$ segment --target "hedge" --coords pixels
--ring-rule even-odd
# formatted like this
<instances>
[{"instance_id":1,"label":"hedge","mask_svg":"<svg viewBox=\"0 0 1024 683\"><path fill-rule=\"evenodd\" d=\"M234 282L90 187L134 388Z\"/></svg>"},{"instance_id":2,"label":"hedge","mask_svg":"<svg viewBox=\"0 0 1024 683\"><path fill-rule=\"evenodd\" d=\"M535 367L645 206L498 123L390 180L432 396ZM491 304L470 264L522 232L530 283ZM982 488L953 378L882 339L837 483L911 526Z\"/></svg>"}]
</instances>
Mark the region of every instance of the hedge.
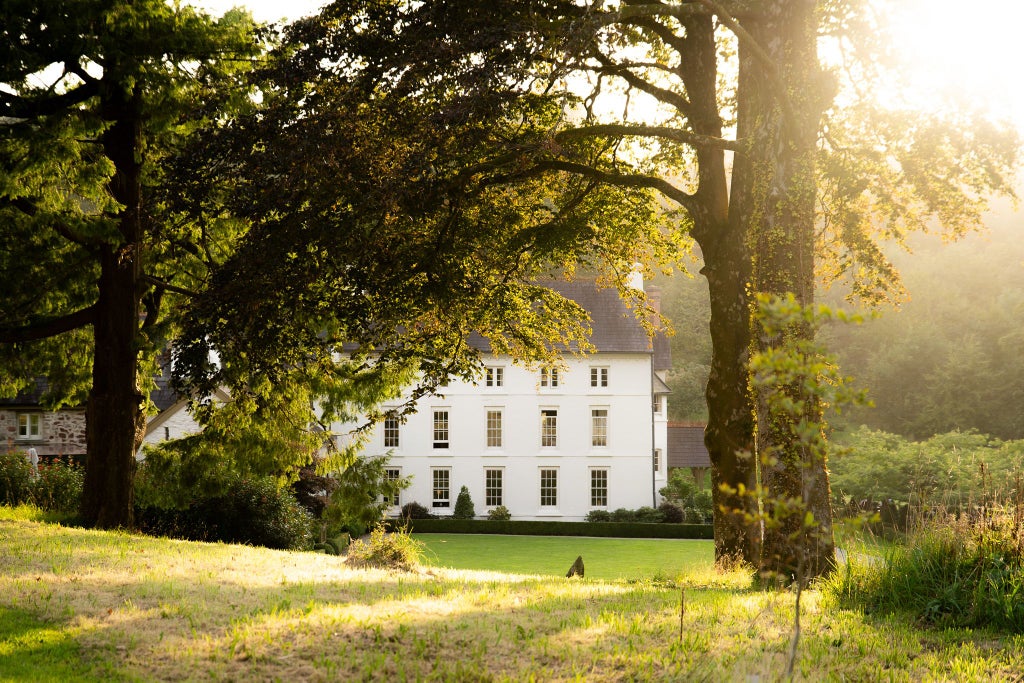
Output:
<instances>
[{"instance_id":1,"label":"hedge","mask_svg":"<svg viewBox=\"0 0 1024 683\"><path fill-rule=\"evenodd\" d=\"M386 521L389 528L402 528L407 526L412 533L453 533L484 534L603 537L638 538L713 539L713 526L708 524L657 524L653 523L579 522L511 520L507 521L442 519L393 519Z\"/></svg>"}]
</instances>

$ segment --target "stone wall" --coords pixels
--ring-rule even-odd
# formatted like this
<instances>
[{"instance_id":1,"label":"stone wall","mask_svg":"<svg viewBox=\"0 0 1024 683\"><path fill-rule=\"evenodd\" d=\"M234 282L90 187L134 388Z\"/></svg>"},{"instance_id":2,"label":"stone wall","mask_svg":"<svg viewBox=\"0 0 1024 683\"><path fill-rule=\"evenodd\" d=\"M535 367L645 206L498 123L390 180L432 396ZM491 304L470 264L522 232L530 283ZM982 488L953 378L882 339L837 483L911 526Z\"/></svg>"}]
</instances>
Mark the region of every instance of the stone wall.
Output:
<instances>
[{"instance_id":1,"label":"stone wall","mask_svg":"<svg viewBox=\"0 0 1024 683\"><path fill-rule=\"evenodd\" d=\"M8 409L0 409L0 438L6 450L26 450L30 447L34 447L40 456L69 455L84 456L86 449L85 414L83 409L70 409L53 412L36 412L42 416L40 437L32 439L18 439L18 415L22 412L34 412Z\"/></svg>"}]
</instances>

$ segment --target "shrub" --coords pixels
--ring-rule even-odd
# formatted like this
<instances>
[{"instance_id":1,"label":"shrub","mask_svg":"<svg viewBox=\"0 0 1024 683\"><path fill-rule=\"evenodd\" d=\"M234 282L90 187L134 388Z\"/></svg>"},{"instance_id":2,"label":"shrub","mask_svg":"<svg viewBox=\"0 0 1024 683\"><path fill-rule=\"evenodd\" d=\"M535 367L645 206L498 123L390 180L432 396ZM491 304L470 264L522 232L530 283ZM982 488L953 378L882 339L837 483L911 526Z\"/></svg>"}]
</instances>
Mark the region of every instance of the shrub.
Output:
<instances>
[{"instance_id":1,"label":"shrub","mask_svg":"<svg viewBox=\"0 0 1024 683\"><path fill-rule=\"evenodd\" d=\"M611 514L611 521L616 522L636 522L636 514L634 511L623 508L615 509Z\"/></svg>"},{"instance_id":2,"label":"shrub","mask_svg":"<svg viewBox=\"0 0 1024 683\"><path fill-rule=\"evenodd\" d=\"M682 523L684 519L683 511L677 506L667 501L665 501L659 505L658 510L661 514L663 523Z\"/></svg>"},{"instance_id":3,"label":"shrub","mask_svg":"<svg viewBox=\"0 0 1024 683\"><path fill-rule=\"evenodd\" d=\"M488 511L487 518L492 521L507 521L511 519L511 514L507 507L500 505Z\"/></svg>"},{"instance_id":4,"label":"shrub","mask_svg":"<svg viewBox=\"0 0 1024 683\"><path fill-rule=\"evenodd\" d=\"M456 519L473 519L475 516L475 510L469 490L466 486L462 486L458 495L452 516Z\"/></svg>"},{"instance_id":5,"label":"shrub","mask_svg":"<svg viewBox=\"0 0 1024 683\"><path fill-rule=\"evenodd\" d=\"M642 523L659 523L663 521L663 517L659 511L649 506L644 506L635 510L635 521Z\"/></svg>"},{"instance_id":6,"label":"shrub","mask_svg":"<svg viewBox=\"0 0 1024 683\"><path fill-rule=\"evenodd\" d=\"M413 501L413 502L408 503L402 507L401 516L406 519L430 519L434 517L427 508L417 502Z\"/></svg>"},{"instance_id":7,"label":"shrub","mask_svg":"<svg viewBox=\"0 0 1024 683\"><path fill-rule=\"evenodd\" d=\"M258 478L239 478L229 484L224 494L198 499L185 509L164 508L155 506L136 508L136 525L145 533L192 540L219 541L230 543L245 543L279 549L306 549L312 547L313 518L288 490L279 488L274 477Z\"/></svg>"},{"instance_id":8,"label":"shrub","mask_svg":"<svg viewBox=\"0 0 1024 683\"><path fill-rule=\"evenodd\" d=\"M50 464L39 464L39 477L32 484L31 498L34 504L45 511L73 514L79 511L82 490L84 483L84 474L81 469L64 463L59 460Z\"/></svg>"},{"instance_id":9,"label":"shrub","mask_svg":"<svg viewBox=\"0 0 1024 683\"><path fill-rule=\"evenodd\" d=\"M388 533L382 525L372 530L368 538L352 541L348 548L346 564L358 568L367 567L410 571L419 564L423 553L423 545L412 538L410 533L406 528Z\"/></svg>"},{"instance_id":10,"label":"shrub","mask_svg":"<svg viewBox=\"0 0 1024 683\"><path fill-rule=\"evenodd\" d=\"M846 565L838 569L823 585L824 597L835 604L884 613L908 612L922 621L943 627L993 627L1016 633L1024 632L1024 603L1018 596L1024 592L1024 526L1020 509L1008 508L984 508L968 514L931 513L918 529L907 536L905 544L892 546L883 560L854 552L849 554Z\"/></svg>"},{"instance_id":11,"label":"shrub","mask_svg":"<svg viewBox=\"0 0 1024 683\"><path fill-rule=\"evenodd\" d=\"M16 451L9 451L0 455L0 504L12 506L27 502L31 499L32 469L24 453Z\"/></svg>"},{"instance_id":12,"label":"shrub","mask_svg":"<svg viewBox=\"0 0 1024 683\"><path fill-rule=\"evenodd\" d=\"M585 518L585 522L612 522L612 515L609 511L597 509L589 511Z\"/></svg>"}]
</instances>

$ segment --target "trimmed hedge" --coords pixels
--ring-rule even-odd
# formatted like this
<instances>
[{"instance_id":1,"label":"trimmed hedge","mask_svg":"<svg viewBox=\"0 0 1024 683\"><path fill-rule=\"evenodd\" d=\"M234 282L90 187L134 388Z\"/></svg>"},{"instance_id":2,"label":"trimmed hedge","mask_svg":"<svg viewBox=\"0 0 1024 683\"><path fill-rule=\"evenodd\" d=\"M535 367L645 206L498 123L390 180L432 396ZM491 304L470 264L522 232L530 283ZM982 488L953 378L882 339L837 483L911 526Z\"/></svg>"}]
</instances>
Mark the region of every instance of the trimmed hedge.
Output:
<instances>
[{"instance_id":1,"label":"trimmed hedge","mask_svg":"<svg viewBox=\"0 0 1024 683\"><path fill-rule=\"evenodd\" d=\"M411 533L452 533L485 534L607 537L638 538L713 539L713 526L705 524L662 524L646 523L533 521L521 520L498 521L484 520L459 520L449 519L412 519L390 520L386 522L389 529L397 529L408 523Z\"/></svg>"}]
</instances>

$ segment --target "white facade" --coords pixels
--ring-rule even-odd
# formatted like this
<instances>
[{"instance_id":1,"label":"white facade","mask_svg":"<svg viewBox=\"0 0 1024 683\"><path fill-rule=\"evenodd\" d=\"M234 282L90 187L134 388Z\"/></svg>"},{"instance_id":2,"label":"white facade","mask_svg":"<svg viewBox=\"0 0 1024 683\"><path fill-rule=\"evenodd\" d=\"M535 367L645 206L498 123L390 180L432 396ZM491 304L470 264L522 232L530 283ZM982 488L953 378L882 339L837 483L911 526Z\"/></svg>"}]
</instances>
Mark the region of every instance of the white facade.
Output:
<instances>
[{"instance_id":1,"label":"white facade","mask_svg":"<svg viewBox=\"0 0 1024 683\"><path fill-rule=\"evenodd\" d=\"M499 356L487 361L485 375L475 384L456 382L445 388L442 395L422 399L403 424L394 420L378 425L365 452L370 455L392 454L390 467L413 480L391 511L397 515L401 505L415 501L442 517L451 514L462 485L469 489L478 517L500 504L508 508L514 519L550 519L580 522L590 510L653 506L659 502L655 492L665 485L667 432L665 397L660 395L661 412L652 411L659 382L654 376L651 353L599 353L566 357L565 366L554 370L527 369ZM656 448L660 457L659 470L653 470Z\"/></svg>"}]
</instances>

